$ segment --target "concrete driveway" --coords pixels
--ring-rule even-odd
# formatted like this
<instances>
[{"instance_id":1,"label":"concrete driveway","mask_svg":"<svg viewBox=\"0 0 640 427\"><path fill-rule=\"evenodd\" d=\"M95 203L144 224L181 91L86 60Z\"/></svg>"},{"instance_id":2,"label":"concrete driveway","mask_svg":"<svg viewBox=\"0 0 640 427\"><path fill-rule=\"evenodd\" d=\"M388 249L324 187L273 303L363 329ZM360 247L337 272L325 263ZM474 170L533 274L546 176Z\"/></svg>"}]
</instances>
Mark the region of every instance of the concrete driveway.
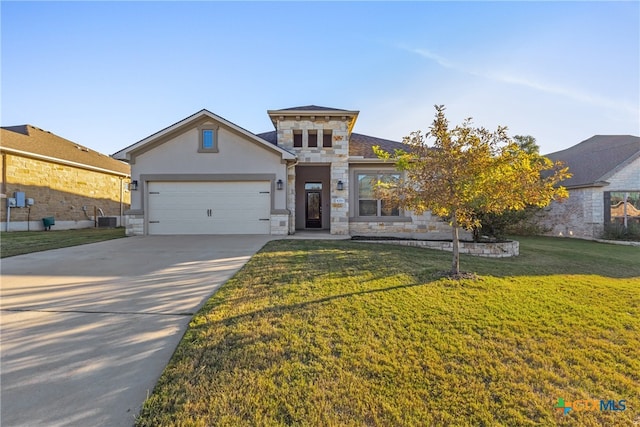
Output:
<instances>
[{"instance_id":1,"label":"concrete driveway","mask_svg":"<svg viewBox=\"0 0 640 427\"><path fill-rule=\"evenodd\" d=\"M0 426L131 426L145 399L151 391L185 331L192 316L215 290L238 270L271 238L267 236L149 236L122 239L2 259L1 306Z\"/></svg>"}]
</instances>

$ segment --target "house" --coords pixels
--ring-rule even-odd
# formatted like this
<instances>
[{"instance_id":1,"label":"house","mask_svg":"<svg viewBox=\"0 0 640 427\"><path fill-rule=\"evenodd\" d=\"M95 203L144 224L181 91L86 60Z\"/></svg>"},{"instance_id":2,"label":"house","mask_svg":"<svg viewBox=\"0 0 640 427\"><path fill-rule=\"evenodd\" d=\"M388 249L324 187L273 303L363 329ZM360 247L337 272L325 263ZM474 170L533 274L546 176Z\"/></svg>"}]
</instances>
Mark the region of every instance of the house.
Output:
<instances>
[{"instance_id":1,"label":"house","mask_svg":"<svg viewBox=\"0 0 640 427\"><path fill-rule=\"evenodd\" d=\"M640 223L639 211L640 207L640 138L636 136L622 135L596 135L570 148L546 155L550 160L566 162L573 177L560 183L569 190L569 198L561 203L554 202L546 209L540 224L553 235L587 238L600 238L606 225L613 223Z\"/></svg>"},{"instance_id":2,"label":"house","mask_svg":"<svg viewBox=\"0 0 640 427\"><path fill-rule=\"evenodd\" d=\"M130 167L125 163L31 125L1 127L0 141L1 167L1 196L4 200L1 211L2 231L44 230L43 218L53 218L55 222L53 229L64 229L93 227L99 221L104 224L118 225L125 210L129 208L130 196L128 190ZM95 217L109 217L114 221L100 221Z\"/></svg>"},{"instance_id":3,"label":"house","mask_svg":"<svg viewBox=\"0 0 640 427\"><path fill-rule=\"evenodd\" d=\"M378 145L389 151L404 147L401 143L352 132L360 112L311 105L267 111L275 130L265 133L255 134L207 110L202 110L114 154L115 158L131 163L133 187L131 209L125 213L127 235L165 234L261 234L286 235L301 230L324 230L336 235L401 235L406 237L449 238L449 225L428 213L417 215L376 199L373 189L378 180L398 173L392 164L381 161L373 152L372 146Z\"/></svg>"}]
</instances>

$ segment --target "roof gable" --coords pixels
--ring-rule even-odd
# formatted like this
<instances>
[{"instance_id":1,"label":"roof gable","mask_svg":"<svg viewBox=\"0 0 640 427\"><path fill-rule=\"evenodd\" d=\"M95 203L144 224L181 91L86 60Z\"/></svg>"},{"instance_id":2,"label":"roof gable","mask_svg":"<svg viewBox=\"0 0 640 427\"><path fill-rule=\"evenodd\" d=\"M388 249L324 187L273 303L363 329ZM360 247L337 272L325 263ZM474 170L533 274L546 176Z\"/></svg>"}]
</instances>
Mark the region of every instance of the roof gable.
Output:
<instances>
[{"instance_id":1,"label":"roof gable","mask_svg":"<svg viewBox=\"0 0 640 427\"><path fill-rule=\"evenodd\" d=\"M26 156L31 156L50 161L109 172L124 176L130 176L130 166L101 153L31 125L1 127L2 150Z\"/></svg>"},{"instance_id":2,"label":"roof gable","mask_svg":"<svg viewBox=\"0 0 640 427\"><path fill-rule=\"evenodd\" d=\"M562 185L566 187L575 187L597 185L601 185L611 176L636 158L640 156L640 137L625 135L597 135L567 149L546 155L550 159L554 161L563 161L569 168L569 172L573 174L572 178L563 181Z\"/></svg>"},{"instance_id":3,"label":"roof gable","mask_svg":"<svg viewBox=\"0 0 640 427\"><path fill-rule=\"evenodd\" d=\"M212 120L245 137L251 141L264 148L279 153L284 160L292 160L296 158L294 154L275 145L269 143L263 139L243 128L205 109L196 113L157 132L113 154L113 157L134 163L136 155L147 151L162 143L169 138L193 127L204 121Z\"/></svg>"}]
</instances>

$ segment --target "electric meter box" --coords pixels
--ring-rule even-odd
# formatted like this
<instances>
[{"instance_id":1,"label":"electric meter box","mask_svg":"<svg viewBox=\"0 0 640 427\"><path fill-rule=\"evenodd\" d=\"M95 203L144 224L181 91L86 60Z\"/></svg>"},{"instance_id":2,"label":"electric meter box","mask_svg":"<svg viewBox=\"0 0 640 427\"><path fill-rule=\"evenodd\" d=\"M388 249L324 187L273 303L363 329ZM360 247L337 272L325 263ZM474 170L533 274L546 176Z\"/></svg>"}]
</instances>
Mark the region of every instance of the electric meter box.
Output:
<instances>
[{"instance_id":1,"label":"electric meter box","mask_svg":"<svg viewBox=\"0 0 640 427\"><path fill-rule=\"evenodd\" d=\"M26 200L26 204L27 206L31 206L34 205L34 199L32 198L27 198Z\"/></svg>"},{"instance_id":2,"label":"electric meter box","mask_svg":"<svg viewBox=\"0 0 640 427\"><path fill-rule=\"evenodd\" d=\"M25 199L25 193L23 192L14 192L14 196L16 200L16 207L20 208L24 208L26 200Z\"/></svg>"}]
</instances>

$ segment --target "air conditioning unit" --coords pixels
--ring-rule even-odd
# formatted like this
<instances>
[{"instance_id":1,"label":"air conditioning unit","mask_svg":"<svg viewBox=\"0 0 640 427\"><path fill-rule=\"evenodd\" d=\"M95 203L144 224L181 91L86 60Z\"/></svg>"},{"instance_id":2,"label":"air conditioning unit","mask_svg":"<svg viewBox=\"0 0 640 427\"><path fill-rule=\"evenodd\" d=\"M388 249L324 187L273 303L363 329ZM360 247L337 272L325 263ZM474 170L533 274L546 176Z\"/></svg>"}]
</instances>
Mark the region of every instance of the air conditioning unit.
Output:
<instances>
[{"instance_id":1,"label":"air conditioning unit","mask_svg":"<svg viewBox=\"0 0 640 427\"><path fill-rule=\"evenodd\" d=\"M117 227L117 218L115 217L98 217L98 227L113 228Z\"/></svg>"}]
</instances>

